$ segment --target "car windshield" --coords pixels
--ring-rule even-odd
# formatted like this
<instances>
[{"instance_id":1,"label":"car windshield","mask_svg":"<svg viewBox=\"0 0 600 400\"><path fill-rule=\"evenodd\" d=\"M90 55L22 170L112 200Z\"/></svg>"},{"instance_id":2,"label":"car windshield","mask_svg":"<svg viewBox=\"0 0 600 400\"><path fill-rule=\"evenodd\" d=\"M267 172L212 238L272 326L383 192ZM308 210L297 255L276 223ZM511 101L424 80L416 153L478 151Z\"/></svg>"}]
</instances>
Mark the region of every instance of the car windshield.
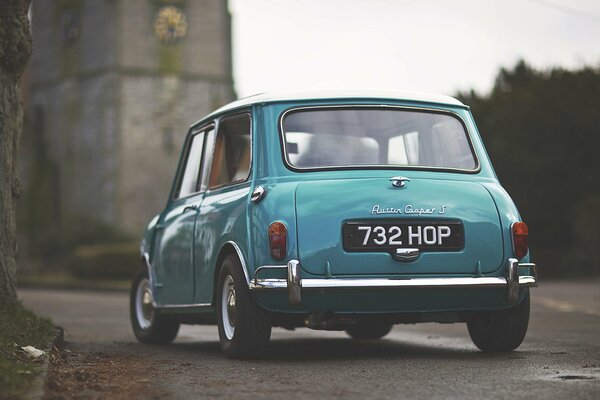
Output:
<instances>
[{"instance_id":1,"label":"car windshield","mask_svg":"<svg viewBox=\"0 0 600 400\"><path fill-rule=\"evenodd\" d=\"M438 168L443 169L474 170L478 166L463 124L456 116L441 112L395 108L357 108L329 108L296 110L286 113L282 123L286 159L291 166L302 169L369 166Z\"/></svg>"}]
</instances>

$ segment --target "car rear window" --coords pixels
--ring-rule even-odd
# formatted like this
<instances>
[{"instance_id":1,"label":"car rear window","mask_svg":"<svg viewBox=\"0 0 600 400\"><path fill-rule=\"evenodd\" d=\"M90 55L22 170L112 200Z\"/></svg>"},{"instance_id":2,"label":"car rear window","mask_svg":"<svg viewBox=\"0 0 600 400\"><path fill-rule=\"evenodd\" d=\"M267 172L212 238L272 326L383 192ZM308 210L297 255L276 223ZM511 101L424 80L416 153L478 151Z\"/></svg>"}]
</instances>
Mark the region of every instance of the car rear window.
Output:
<instances>
[{"instance_id":1,"label":"car rear window","mask_svg":"<svg viewBox=\"0 0 600 400\"><path fill-rule=\"evenodd\" d=\"M416 167L465 170L475 170L478 165L463 123L454 114L432 111L403 109L399 108L342 108L302 109L291 111L285 114L282 123L285 156L288 163L293 167L301 169L316 169L320 168L381 166L388 167Z\"/></svg>"}]
</instances>

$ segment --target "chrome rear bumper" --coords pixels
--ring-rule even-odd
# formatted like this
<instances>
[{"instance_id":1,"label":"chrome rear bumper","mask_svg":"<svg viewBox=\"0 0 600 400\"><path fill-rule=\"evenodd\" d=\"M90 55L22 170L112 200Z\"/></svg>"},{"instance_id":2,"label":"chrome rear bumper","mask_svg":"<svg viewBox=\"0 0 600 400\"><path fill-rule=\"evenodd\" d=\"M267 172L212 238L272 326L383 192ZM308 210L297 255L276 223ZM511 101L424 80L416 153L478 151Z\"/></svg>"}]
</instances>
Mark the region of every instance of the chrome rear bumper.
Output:
<instances>
[{"instance_id":1,"label":"chrome rear bumper","mask_svg":"<svg viewBox=\"0 0 600 400\"><path fill-rule=\"evenodd\" d=\"M519 263L517 259L511 258L506 261L506 277L455 277L433 278L396 279L376 278L335 278L301 279L300 264L298 260L290 260L286 266L261 266L255 272L255 278L250 281L250 290L275 290L287 289L289 304L300 304L303 289L322 289L333 288L337 289L350 288L380 288L403 287L421 288L438 287L507 287L507 297L510 302L515 302L518 297L520 287L537 287L537 268L535 263ZM287 279L267 278L258 278L259 273L271 269L287 269ZM519 276L519 268L529 268L531 275Z\"/></svg>"}]
</instances>

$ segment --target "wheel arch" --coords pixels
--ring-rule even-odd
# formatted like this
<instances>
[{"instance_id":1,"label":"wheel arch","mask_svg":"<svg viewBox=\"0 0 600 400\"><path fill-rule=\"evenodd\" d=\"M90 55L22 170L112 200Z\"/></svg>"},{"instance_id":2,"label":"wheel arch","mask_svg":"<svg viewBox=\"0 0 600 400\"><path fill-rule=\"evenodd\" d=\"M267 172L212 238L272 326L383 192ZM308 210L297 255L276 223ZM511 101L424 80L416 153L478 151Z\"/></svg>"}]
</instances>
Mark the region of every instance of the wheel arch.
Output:
<instances>
[{"instance_id":1,"label":"wheel arch","mask_svg":"<svg viewBox=\"0 0 600 400\"><path fill-rule=\"evenodd\" d=\"M215 265L213 280L213 305L216 304L217 282L221 266L225 258L230 255L235 255L239 259L246 281L249 286L250 282L250 277L245 258L243 254L241 249L237 243L233 241L226 241L222 246L217 257Z\"/></svg>"}]
</instances>

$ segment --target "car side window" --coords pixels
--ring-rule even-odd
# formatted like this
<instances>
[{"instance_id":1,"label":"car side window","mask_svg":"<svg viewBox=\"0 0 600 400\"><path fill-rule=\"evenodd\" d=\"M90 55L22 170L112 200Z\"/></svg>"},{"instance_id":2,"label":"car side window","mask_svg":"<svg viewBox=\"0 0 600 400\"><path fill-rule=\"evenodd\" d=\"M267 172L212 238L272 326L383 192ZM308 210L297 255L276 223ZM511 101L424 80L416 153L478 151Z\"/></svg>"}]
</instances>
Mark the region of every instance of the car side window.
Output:
<instances>
[{"instance_id":1,"label":"car side window","mask_svg":"<svg viewBox=\"0 0 600 400\"><path fill-rule=\"evenodd\" d=\"M193 132L188 147L185 164L178 189L175 198L183 198L202 190L199 179L202 171L203 149L208 146L205 146L206 138L211 133L215 131L211 128L206 128Z\"/></svg>"},{"instance_id":2,"label":"car side window","mask_svg":"<svg viewBox=\"0 0 600 400\"><path fill-rule=\"evenodd\" d=\"M208 188L213 188L232 183L246 181L249 175L251 160L251 119L249 114L242 114L224 118L220 122L217 134Z\"/></svg>"},{"instance_id":3,"label":"car side window","mask_svg":"<svg viewBox=\"0 0 600 400\"><path fill-rule=\"evenodd\" d=\"M216 133L214 129L212 129L206 133L205 138L203 157L202 165L202 169L200 183L200 191L205 191L208 185L210 166L212 162L213 157L213 153L215 142L215 135Z\"/></svg>"}]
</instances>

